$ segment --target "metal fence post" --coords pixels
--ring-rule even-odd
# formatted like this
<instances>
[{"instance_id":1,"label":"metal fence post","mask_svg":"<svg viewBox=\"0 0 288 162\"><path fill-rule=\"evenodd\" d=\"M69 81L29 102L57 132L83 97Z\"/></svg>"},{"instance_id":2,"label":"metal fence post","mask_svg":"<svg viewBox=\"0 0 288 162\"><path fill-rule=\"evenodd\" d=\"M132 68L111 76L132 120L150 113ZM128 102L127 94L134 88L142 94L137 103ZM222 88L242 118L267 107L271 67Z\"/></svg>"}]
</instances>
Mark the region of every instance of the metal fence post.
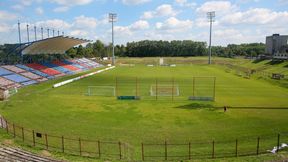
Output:
<instances>
[{"instance_id":1,"label":"metal fence post","mask_svg":"<svg viewBox=\"0 0 288 162\"><path fill-rule=\"evenodd\" d=\"M280 134L278 134L277 139L277 148L276 152L278 153L280 146Z\"/></svg>"},{"instance_id":2,"label":"metal fence post","mask_svg":"<svg viewBox=\"0 0 288 162\"><path fill-rule=\"evenodd\" d=\"M34 130L32 130L32 135L33 141L33 145L35 148L35 134Z\"/></svg>"},{"instance_id":3,"label":"metal fence post","mask_svg":"<svg viewBox=\"0 0 288 162\"><path fill-rule=\"evenodd\" d=\"M235 154L235 156L238 157L238 139L236 139Z\"/></svg>"},{"instance_id":4,"label":"metal fence post","mask_svg":"<svg viewBox=\"0 0 288 162\"><path fill-rule=\"evenodd\" d=\"M122 152L121 147L121 143L120 140L118 144L119 146L119 154L121 160L122 158Z\"/></svg>"},{"instance_id":5,"label":"metal fence post","mask_svg":"<svg viewBox=\"0 0 288 162\"><path fill-rule=\"evenodd\" d=\"M79 138L79 151L81 157L82 155L82 149L81 142L81 138Z\"/></svg>"},{"instance_id":6,"label":"metal fence post","mask_svg":"<svg viewBox=\"0 0 288 162\"><path fill-rule=\"evenodd\" d=\"M167 141L165 141L165 160L167 160Z\"/></svg>"},{"instance_id":7,"label":"metal fence post","mask_svg":"<svg viewBox=\"0 0 288 162\"><path fill-rule=\"evenodd\" d=\"M259 155L259 151L260 141L260 137L258 137L257 140L257 147L256 154Z\"/></svg>"},{"instance_id":8,"label":"metal fence post","mask_svg":"<svg viewBox=\"0 0 288 162\"><path fill-rule=\"evenodd\" d=\"M145 144L141 143L142 147L142 161L144 161L144 145Z\"/></svg>"},{"instance_id":9,"label":"metal fence post","mask_svg":"<svg viewBox=\"0 0 288 162\"><path fill-rule=\"evenodd\" d=\"M47 151L49 147L48 144L48 138L46 133L45 135L45 141Z\"/></svg>"},{"instance_id":10,"label":"metal fence post","mask_svg":"<svg viewBox=\"0 0 288 162\"><path fill-rule=\"evenodd\" d=\"M5 120L6 126L6 130L9 135L9 127L8 129L9 125L7 120Z\"/></svg>"},{"instance_id":11,"label":"metal fence post","mask_svg":"<svg viewBox=\"0 0 288 162\"><path fill-rule=\"evenodd\" d=\"M61 137L62 141L62 151L64 154L64 136Z\"/></svg>"},{"instance_id":12,"label":"metal fence post","mask_svg":"<svg viewBox=\"0 0 288 162\"><path fill-rule=\"evenodd\" d=\"M98 140L97 144L98 142L98 154L99 158L101 158L101 154L100 145L100 140Z\"/></svg>"},{"instance_id":13,"label":"metal fence post","mask_svg":"<svg viewBox=\"0 0 288 162\"><path fill-rule=\"evenodd\" d=\"M215 157L215 141L213 139L212 146L212 159L216 158Z\"/></svg>"},{"instance_id":14,"label":"metal fence post","mask_svg":"<svg viewBox=\"0 0 288 162\"><path fill-rule=\"evenodd\" d=\"M13 136L15 139L16 135L15 128L15 124L14 123L12 124L13 128Z\"/></svg>"},{"instance_id":15,"label":"metal fence post","mask_svg":"<svg viewBox=\"0 0 288 162\"><path fill-rule=\"evenodd\" d=\"M25 128L21 127L22 136L22 140L24 143L24 129Z\"/></svg>"},{"instance_id":16,"label":"metal fence post","mask_svg":"<svg viewBox=\"0 0 288 162\"><path fill-rule=\"evenodd\" d=\"M189 160L191 160L191 143L189 141Z\"/></svg>"}]
</instances>

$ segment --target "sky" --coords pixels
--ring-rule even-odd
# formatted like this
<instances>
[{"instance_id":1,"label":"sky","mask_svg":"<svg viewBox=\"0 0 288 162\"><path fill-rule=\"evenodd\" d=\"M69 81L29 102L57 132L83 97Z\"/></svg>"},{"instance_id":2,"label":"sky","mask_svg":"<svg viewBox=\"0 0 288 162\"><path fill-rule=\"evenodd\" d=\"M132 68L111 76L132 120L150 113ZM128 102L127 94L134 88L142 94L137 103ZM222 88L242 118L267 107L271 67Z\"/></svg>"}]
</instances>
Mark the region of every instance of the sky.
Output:
<instances>
[{"instance_id":1,"label":"sky","mask_svg":"<svg viewBox=\"0 0 288 162\"><path fill-rule=\"evenodd\" d=\"M0 0L0 44L7 43L18 43L18 37L17 22L20 21L21 25L21 36L22 42L27 42L27 34L26 25L29 25L30 40L35 40L34 29L36 25L37 36L37 40L41 39L41 26L44 30L44 38L47 38L47 29L50 28L50 37L54 29L56 36L58 31L63 32L68 36L92 40L94 41L98 39L107 44L111 42L111 22L109 24L108 13L117 13L117 21L114 25L115 37L115 44L126 44L127 42L143 40L188 40L209 42L209 24L206 13L211 11L215 11L216 15L213 25L212 40L212 45L221 45L260 42L265 42L265 37L277 33L284 35L288 35L288 0L215 0L211 1L207 0Z\"/></svg>"}]
</instances>

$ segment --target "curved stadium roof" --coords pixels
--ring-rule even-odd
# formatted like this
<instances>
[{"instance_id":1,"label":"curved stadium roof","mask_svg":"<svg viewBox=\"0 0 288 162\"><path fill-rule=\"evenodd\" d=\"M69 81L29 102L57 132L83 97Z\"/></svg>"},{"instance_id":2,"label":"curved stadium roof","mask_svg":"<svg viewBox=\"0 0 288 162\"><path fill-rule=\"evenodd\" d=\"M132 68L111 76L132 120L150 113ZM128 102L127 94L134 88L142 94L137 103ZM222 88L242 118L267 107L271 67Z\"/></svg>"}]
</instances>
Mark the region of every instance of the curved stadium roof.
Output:
<instances>
[{"instance_id":1,"label":"curved stadium roof","mask_svg":"<svg viewBox=\"0 0 288 162\"><path fill-rule=\"evenodd\" d=\"M71 37L57 36L58 37L54 37L41 40L33 42L27 46L22 50L22 55L27 55L46 54L65 54L66 51L71 48L77 45L90 42L89 40L80 39Z\"/></svg>"}]
</instances>

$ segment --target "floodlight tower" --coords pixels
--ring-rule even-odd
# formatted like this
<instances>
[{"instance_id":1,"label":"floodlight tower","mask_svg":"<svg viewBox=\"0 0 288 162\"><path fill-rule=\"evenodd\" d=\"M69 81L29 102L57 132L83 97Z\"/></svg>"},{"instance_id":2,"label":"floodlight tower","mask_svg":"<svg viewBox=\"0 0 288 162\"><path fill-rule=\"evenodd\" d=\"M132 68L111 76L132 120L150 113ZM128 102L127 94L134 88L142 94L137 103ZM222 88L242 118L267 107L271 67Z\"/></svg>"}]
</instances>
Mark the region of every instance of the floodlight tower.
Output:
<instances>
[{"instance_id":1,"label":"floodlight tower","mask_svg":"<svg viewBox=\"0 0 288 162\"><path fill-rule=\"evenodd\" d=\"M215 11L211 11L213 12L207 12L207 17L210 23L210 35L209 39L210 37L209 42L209 57L208 64L211 64L211 46L212 32L212 24L215 20Z\"/></svg>"},{"instance_id":2,"label":"floodlight tower","mask_svg":"<svg viewBox=\"0 0 288 162\"><path fill-rule=\"evenodd\" d=\"M115 54L114 51L115 53L114 48L114 22L118 21L116 20L117 18L117 14L115 13L109 13L109 22L113 23L112 24L112 65L115 65Z\"/></svg>"}]
</instances>

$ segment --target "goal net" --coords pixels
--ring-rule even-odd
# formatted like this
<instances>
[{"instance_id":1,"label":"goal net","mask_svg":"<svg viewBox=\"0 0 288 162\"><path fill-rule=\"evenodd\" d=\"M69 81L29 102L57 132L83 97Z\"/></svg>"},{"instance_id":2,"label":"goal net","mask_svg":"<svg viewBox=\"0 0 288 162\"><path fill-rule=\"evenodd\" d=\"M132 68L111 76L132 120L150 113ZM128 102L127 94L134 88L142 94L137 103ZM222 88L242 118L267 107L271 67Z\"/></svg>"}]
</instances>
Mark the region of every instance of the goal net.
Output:
<instances>
[{"instance_id":1,"label":"goal net","mask_svg":"<svg viewBox=\"0 0 288 162\"><path fill-rule=\"evenodd\" d=\"M115 87L113 86L88 86L87 93L88 96L115 96Z\"/></svg>"},{"instance_id":2,"label":"goal net","mask_svg":"<svg viewBox=\"0 0 288 162\"><path fill-rule=\"evenodd\" d=\"M179 89L178 85L151 85L150 91L150 95L153 96L179 96Z\"/></svg>"}]
</instances>

